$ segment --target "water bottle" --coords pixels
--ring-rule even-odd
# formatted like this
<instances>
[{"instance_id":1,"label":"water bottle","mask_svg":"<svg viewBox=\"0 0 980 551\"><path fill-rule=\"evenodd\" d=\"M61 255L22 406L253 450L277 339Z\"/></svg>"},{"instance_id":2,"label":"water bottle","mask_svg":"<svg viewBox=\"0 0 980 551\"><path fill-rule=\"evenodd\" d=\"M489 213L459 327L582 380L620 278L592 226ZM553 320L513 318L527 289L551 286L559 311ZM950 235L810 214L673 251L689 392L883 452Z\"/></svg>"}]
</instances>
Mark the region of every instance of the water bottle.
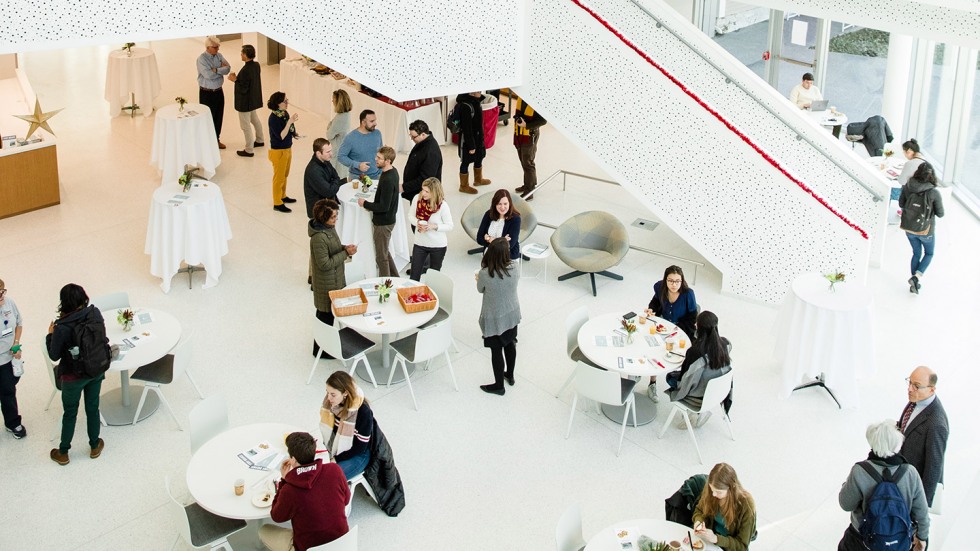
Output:
<instances>
[{"instance_id":1,"label":"water bottle","mask_svg":"<svg viewBox=\"0 0 980 551\"><path fill-rule=\"evenodd\" d=\"M12 365L13 373L14 377L21 377L24 373L24 360L15 358L12 361Z\"/></svg>"},{"instance_id":2,"label":"water bottle","mask_svg":"<svg viewBox=\"0 0 980 551\"><path fill-rule=\"evenodd\" d=\"M80 350L78 346L74 346L68 350L73 360L77 360L79 358L80 354Z\"/></svg>"}]
</instances>

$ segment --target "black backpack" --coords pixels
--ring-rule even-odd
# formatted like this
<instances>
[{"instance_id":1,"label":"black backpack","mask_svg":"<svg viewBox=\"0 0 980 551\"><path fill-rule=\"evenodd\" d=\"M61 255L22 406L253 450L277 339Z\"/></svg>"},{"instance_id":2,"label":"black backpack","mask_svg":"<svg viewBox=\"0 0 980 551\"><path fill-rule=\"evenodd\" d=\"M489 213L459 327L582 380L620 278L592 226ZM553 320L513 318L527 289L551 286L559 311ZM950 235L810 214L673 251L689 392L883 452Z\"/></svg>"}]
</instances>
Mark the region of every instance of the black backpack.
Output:
<instances>
[{"instance_id":1,"label":"black backpack","mask_svg":"<svg viewBox=\"0 0 980 551\"><path fill-rule=\"evenodd\" d=\"M912 545L914 529L907 501L901 493L896 483L903 477L909 465L903 464L891 473L886 469L882 477L875 468L866 462L859 463L877 483L871 496L864 505L864 512L859 532L866 548L871 551L894 551L910 549Z\"/></svg>"},{"instance_id":2,"label":"black backpack","mask_svg":"<svg viewBox=\"0 0 980 551\"><path fill-rule=\"evenodd\" d=\"M95 378L100 376L108 370L111 359L111 351L104 323L100 318L93 316L87 316L72 326L75 346L69 349L75 370L80 374L88 378Z\"/></svg>"},{"instance_id":3,"label":"black backpack","mask_svg":"<svg viewBox=\"0 0 980 551\"><path fill-rule=\"evenodd\" d=\"M474 114L472 105L465 102L457 102L447 119L447 128L451 134L459 134L462 132L461 117L463 116L460 105L464 105L468 111L468 115L471 119Z\"/></svg>"},{"instance_id":4,"label":"black backpack","mask_svg":"<svg viewBox=\"0 0 980 551\"><path fill-rule=\"evenodd\" d=\"M900 227L907 232L918 235L925 235L929 233L933 214L933 203L931 189L923 192L908 192L908 197L905 205L902 210Z\"/></svg>"}]
</instances>

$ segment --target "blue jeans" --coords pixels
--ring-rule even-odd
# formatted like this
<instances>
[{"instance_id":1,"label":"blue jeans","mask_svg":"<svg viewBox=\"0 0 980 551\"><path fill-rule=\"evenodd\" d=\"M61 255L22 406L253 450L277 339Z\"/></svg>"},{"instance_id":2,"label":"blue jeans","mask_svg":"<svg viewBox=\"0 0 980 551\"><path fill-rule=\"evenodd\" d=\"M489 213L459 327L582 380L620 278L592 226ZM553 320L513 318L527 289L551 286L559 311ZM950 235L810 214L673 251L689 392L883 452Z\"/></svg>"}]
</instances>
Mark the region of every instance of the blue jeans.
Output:
<instances>
[{"instance_id":1,"label":"blue jeans","mask_svg":"<svg viewBox=\"0 0 980 551\"><path fill-rule=\"evenodd\" d=\"M935 235L917 235L905 233L912 248L911 269L911 274L914 275L918 272L924 274L931 262L934 254L935 242Z\"/></svg>"},{"instance_id":2,"label":"blue jeans","mask_svg":"<svg viewBox=\"0 0 980 551\"><path fill-rule=\"evenodd\" d=\"M369 462L370 456L369 450L358 455L344 460L338 460L337 463L341 468L347 480L348 480L362 473L366 468Z\"/></svg>"}]
</instances>

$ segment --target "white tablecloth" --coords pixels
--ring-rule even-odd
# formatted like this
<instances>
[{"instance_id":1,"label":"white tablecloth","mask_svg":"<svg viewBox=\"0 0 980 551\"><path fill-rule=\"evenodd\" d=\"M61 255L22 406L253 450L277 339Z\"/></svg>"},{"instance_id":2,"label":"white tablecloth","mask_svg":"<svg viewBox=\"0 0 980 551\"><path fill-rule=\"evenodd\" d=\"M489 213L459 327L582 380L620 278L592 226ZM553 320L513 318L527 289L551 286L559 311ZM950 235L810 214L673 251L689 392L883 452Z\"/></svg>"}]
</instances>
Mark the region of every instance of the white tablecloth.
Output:
<instances>
[{"instance_id":1,"label":"white tablecloth","mask_svg":"<svg viewBox=\"0 0 980 551\"><path fill-rule=\"evenodd\" d=\"M207 178L212 177L221 161L210 109L202 104L187 103L183 112L178 112L178 105L174 103L161 108L156 112L151 157L151 163L162 172L162 184L176 184L177 178L183 173L185 165L200 166L197 175Z\"/></svg>"},{"instance_id":2,"label":"white tablecloth","mask_svg":"<svg viewBox=\"0 0 980 551\"><path fill-rule=\"evenodd\" d=\"M144 117L149 117L153 111L153 100L159 95L161 88L159 72L154 52L147 48L134 48L131 58L124 50L115 50L109 53L104 96L110 105L110 115L114 117L120 114L122 107L128 105L131 100L131 94L135 94L135 103L140 106Z\"/></svg>"},{"instance_id":3,"label":"white tablecloth","mask_svg":"<svg viewBox=\"0 0 980 551\"><path fill-rule=\"evenodd\" d=\"M835 291L829 291L829 282L819 273L807 273L796 277L786 297L776 325L777 334L775 356L782 365L783 377L780 393L781 398L789 397L795 386L824 374L824 383L835 395L842 407L856 407L860 404L856 379L873 375L875 371L872 320L873 299L871 293L864 285L852 282L838 283Z\"/></svg>"},{"instance_id":4,"label":"white tablecloth","mask_svg":"<svg viewBox=\"0 0 980 551\"><path fill-rule=\"evenodd\" d=\"M331 102L333 90L345 89L352 101L353 125L357 125L357 115L361 110L368 109L375 111L384 144L394 147L399 152L409 152L414 144L408 136L408 124L415 120L424 120L429 127L432 135L440 145L445 144L445 120L442 114L442 106L437 102L407 111L396 106L366 95L347 84L347 79L338 80L329 75L319 75L311 70L304 60L285 60L280 63L280 89L286 93L291 105L316 113L328 121L335 116ZM318 133L310 130L304 130L311 136ZM340 144L334 144L335 155L339 149Z\"/></svg>"},{"instance_id":5,"label":"white tablecloth","mask_svg":"<svg viewBox=\"0 0 980 551\"><path fill-rule=\"evenodd\" d=\"M156 190L151 201L145 248L145 253L151 255L151 274L163 279L161 286L164 292L169 292L172 278L177 272L183 259L189 266L203 264L208 274L204 288L212 287L217 284L222 271L221 257L228 252L227 242L232 235L222 194L219 185L195 178L193 187L186 193L175 183L166 183ZM168 202L178 195L185 195L190 197L177 207Z\"/></svg>"},{"instance_id":6,"label":"white tablecloth","mask_svg":"<svg viewBox=\"0 0 980 551\"><path fill-rule=\"evenodd\" d=\"M354 190L351 183L341 185L337 195L341 208L338 220L337 229L343 244L354 244L358 246L358 252L354 255L352 262L362 267L365 275L378 275L373 238L372 219L373 213L358 205L356 201L359 190ZM404 212L405 203L398 197L398 208L394 227L389 245L389 250L393 257L397 268L402 269L410 260L411 256ZM370 196L367 200L373 201L377 188L376 183L371 189Z\"/></svg>"}]
</instances>

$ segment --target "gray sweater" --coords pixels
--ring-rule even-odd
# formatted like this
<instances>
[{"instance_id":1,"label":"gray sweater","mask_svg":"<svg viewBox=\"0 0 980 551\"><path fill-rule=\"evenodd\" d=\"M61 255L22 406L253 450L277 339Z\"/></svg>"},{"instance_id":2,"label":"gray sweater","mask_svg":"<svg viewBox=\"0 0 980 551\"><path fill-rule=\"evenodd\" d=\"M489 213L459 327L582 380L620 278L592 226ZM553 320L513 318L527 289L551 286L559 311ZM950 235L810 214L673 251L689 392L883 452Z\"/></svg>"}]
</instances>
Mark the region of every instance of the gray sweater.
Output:
<instances>
[{"instance_id":1,"label":"gray sweater","mask_svg":"<svg viewBox=\"0 0 980 551\"><path fill-rule=\"evenodd\" d=\"M839 495L839 503L842 509L851 513L851 524L855 530L859 530L863 516L863 509L865 501L871 498L877 485L874 479L859 465L855 463L852 467L849 477L842 486ZM924 489L919 474L912 465L908 464L904 476L896 483L900 492L905 498L909 506L912 521L917 524L916 536L921 540L928 541L930 522ZM887 466L882 462L875 459L868 462L880 473L887 467L890 473L894 473L898 466Z\"/></svg>"},{"instance_id":2,"label":"gray sweater","mask_svg":"<svg viewBox=\"0 0 980 551\"><path fill-rule=\"evenodd\" d=\"M510 275L503 278L490 276L486 268L482 268L478 273L477 290L483 294L482 306L479 321L483 337L490 337L499 335L512 328L517 326L521 320L520 306L517 294L517 287L519 278L516 267L511 263Z\"/></svg>"}]
</instances>

